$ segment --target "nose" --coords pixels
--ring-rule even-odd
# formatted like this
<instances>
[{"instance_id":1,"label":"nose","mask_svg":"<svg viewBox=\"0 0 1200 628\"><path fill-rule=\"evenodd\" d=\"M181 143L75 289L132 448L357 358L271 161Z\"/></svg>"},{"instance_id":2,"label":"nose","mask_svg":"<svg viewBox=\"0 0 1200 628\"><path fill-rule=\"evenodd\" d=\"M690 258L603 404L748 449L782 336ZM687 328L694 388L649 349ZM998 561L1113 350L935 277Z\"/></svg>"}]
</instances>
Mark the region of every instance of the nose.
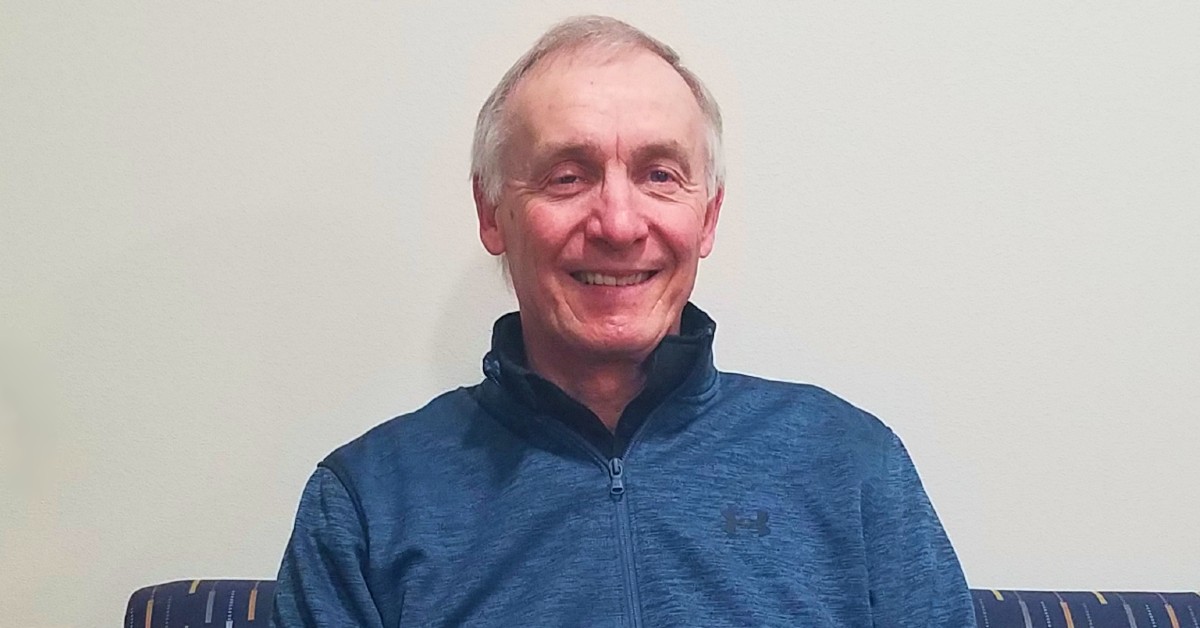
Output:
<instances>
[{"instance_id":1,"label":"nose","mask_svg":"<svg viewBox=\"0 0 1200 628\"><path fill-rule=\"evenodd\" d=\"M619 249L631 246L646 238L648 234L648 225L645 217L639 207L636 188L624 172L609 172L605 177L587 224L586 235L592 240L602 242L613 248Z\"/></svg>"}]
</instances>

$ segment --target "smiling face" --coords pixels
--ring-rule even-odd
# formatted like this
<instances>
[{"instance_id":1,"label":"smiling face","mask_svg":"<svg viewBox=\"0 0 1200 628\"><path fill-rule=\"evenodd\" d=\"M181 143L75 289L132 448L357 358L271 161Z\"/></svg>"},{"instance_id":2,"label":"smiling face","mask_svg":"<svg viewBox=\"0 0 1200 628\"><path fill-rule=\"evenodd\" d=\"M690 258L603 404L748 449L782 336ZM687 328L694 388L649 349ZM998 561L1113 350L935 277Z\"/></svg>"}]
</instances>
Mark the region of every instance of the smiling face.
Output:
<instances>
[{"instance_id":1,"label":"smiling face","mask_svg":"<svg viewBox=\"0 0 1200 628\"><path fill-rule=\"evenodd\" d=\"M530 359L643 360L666 334L678 331L680 314L694 286L698 261L710 253L723 192L706 190L706 128L704 116L687 84L670 65L652 53L638 49L597 60L582 53L562 52L540 62L512 93L508 103L511 134L503 151L504 185L498 204L491 204L476 186L481 238L489 253L506 253Z\"/></svg>"}]
</instances>

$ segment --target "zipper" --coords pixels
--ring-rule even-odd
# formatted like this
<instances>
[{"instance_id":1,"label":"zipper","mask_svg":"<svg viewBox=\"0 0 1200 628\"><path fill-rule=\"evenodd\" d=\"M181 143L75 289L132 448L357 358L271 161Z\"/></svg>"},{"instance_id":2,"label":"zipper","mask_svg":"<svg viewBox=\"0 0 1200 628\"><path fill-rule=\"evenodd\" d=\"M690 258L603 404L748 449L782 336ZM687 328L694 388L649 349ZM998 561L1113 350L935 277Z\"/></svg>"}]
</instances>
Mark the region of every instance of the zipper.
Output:
<instances>
[{"instance_id":1,"label":"zipper","mask_svg":"<svg viewBox=\"0 0 1200 628\"><path fill-rule=\"evenodd\" d=\"M627 615L633 628L642 627L640 597L634 570L634 558L631 528L627 503L623 497L625 492L624 475L624 462L619 456L608 460L608 470L610 478L610 495L616 506L615 518L617 538L620 551L626 594Z\"/></svg>"},{"instance_id":2,"label":"zipper","mask_svg":"<svg viewBox=\"0 0 1200 628\"><path fill-rule=\"evenodd\" d=\"M619 500L624 493L623 470L623 462L621 458L616 457L609 460L608 466L610 477L610 494L615 499Z\"/></svg>"},{"instance_id":3,"label":"zipper","mask_svg":"<svg viewBox=\"0 0 1200 628\"><path fill-rule=\"evenodd\" d=\"M657 408L648 414L643 422L624 445L624 451L615 451L613 457L607 459L602 452L579 434L556 421L546 421L542 423L554 425L554 428L567 436L593 457L600 466L605 469L609 477L609 494L615 505L615 524L626 594L626 611L632 628L642 628L641 604L639 591L636 580L632 531L627 503L624 496L626 490L625 481L624 459L618 453L627 456L646 426L657 412Z\"/></svg>"}]
</instances>

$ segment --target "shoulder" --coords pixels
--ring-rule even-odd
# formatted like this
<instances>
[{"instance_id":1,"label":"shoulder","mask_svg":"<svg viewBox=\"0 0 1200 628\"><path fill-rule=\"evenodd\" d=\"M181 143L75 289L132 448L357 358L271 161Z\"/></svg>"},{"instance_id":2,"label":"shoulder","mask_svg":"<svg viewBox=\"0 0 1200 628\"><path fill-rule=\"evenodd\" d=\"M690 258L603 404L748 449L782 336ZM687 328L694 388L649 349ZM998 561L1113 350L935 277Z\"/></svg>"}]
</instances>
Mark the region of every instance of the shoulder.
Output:
<instances>
[{"instance_id":1,"label":"shoulder","mask_svg":"<svg viewBox=\"0 0 1200 628\"><path fill-rule=\"evenodd\" d=\"M765 420L783 440L799 440L834 450L867 465L887 456L898 443L896 435L885 423L872 414L824 388L810 384L768 379L744 374L722 372L720 378L720 395L723 407Z\"/></svg>"},{"instance_id":2,"label":"shoulder","mask_svg":"<svg viewBox=\"0 0 1200 628\"><path fill-rule=\"evenodd\" d=\"M721 373L721 394L726 401L746 406L757 412L774 412L784 418L801 422L807 427L844 430L862 438L875 439L889 439L892 434L891 429L875 416L826 389L810 384L768 379L739 373Z\"/></svg>"},{"instance_id":3,"label":"shoulder","mask_svg":"<svg viewBox=\"0 0 1200 628\"><path fill-rule=\"evenodd\" d=\"M480 421L482 414L470 388L459 388L437 396L420 409L396 417L379 424L353 440L337 448L318 464L329 470L353 492L359 484L370 480L402 474L411 467L434 460L445 459L445 454L460 449L463 439L474 430L481 429Z\"/></svg>"}]
</instances>

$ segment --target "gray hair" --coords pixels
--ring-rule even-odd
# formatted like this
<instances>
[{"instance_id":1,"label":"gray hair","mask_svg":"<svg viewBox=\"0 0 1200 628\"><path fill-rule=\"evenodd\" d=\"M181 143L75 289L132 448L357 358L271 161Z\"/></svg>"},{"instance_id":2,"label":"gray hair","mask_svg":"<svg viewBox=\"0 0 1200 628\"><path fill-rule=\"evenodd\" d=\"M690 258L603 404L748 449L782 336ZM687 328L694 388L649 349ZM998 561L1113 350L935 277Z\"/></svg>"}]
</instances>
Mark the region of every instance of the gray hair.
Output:
<instances>
[{"instance_id":1,"label":"gray hair","mask_svg":"<svg viewBox=\"0 0 1200 628\"><path fill-rule=\"evenodd\" d=\"M516 86L538 62L558 51L595 47L622 50L642 48L655 54L671 65L690 88L706 120L707 151L706 180L709 198L713 198L724 182L724 162L722 144L722 121L719 108L714 98L696 75L681 64L679 55L670 47L640 30L617 19L600 16L580 16L564 20L547 31L506 73L484 103L477 118L472 149L471 177L478 180L486 200L493 203L499 202L503 185L501 154L509 133L506 115L507 100Z\"/></svg>"}]
</instances>

